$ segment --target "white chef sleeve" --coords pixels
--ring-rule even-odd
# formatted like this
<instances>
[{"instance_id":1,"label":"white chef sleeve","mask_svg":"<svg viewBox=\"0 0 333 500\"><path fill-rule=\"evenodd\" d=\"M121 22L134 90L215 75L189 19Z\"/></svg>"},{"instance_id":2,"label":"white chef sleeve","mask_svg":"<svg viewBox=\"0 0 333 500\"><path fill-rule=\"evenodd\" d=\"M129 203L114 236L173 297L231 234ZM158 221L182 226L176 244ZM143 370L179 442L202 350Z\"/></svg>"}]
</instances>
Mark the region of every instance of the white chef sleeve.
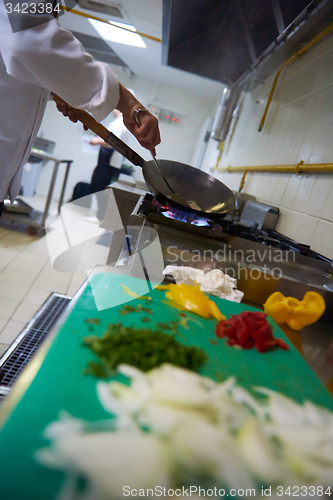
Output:
<instances>
[{"instance_id":1,"label":"white chef sleeve","mask_svg":"<svg viewBox=\"0 0 333 500\"><path fill-rule=\"evenodd\" d=\"M91 56L84 52L81 44L68 30L61 28L55 19L33 28L1 36L0 51L8 74L18 79L47 89L57 94L72 106L86 110L92 113L98 121L103 120L116 106L119 100L119 84L116 76L107 64L94 61Z\"/></svg>"}]
</instances>

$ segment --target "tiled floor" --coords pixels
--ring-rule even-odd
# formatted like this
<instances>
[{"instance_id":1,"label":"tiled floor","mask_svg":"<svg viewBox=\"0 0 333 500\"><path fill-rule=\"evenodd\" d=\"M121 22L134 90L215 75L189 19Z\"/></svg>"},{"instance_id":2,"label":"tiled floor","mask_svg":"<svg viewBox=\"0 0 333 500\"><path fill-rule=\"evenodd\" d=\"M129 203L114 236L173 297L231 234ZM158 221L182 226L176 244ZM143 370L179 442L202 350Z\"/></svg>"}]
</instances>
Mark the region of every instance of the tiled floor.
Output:
<instances>
[{"instance_id":1,"label":"tiled floor","mask_svg":"<svg viewBox=\"0 0 333 500\"><path fill-rule=\"evenodd\" d=\"M61 272L54 270L52 266L45 235L29 236L26 231L28 226L0 218L0 357L14 340L52 292L56 292L72 297L87 277L87 274L74 268L69 272ZM78 229L77 214L82 220L82 208L77 211L73 206L71 218L67 216L66 223L70 222L73 228ZM37 209L42 209L46 200L41 197L37 196L26 201ZM87 228L96 226L93 224L87 224Z\"/></svg>"}]
</instances>

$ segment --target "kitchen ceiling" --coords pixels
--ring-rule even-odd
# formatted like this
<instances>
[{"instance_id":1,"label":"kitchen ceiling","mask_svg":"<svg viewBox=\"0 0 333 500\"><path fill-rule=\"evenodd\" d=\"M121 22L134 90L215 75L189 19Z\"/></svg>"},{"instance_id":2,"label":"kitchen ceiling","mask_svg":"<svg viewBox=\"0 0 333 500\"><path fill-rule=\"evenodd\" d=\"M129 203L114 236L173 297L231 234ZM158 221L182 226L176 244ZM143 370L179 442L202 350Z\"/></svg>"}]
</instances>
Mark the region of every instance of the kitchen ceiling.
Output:
<instances>
[{"instance_id":1,"label":"kitchen ceiling","mask_svg":"<svg viewBox=\"0 0 333 500\"><path fill-rule=\"evenodd\" d=\"M143 38L147 48L141 48L105 41L126 67L125 71L131 72L135 75L178 88L207 98L214 99L221 96L223 88L221 83L180 70L162 65L161 60L162 44L151 40L147 38ZM134 25L137 31L162 39L162 0L122 0L118 2L113 2L109 0L81 0L74 10L104 19ZM93 37L101 38L97 32L86 18L68 12L61 16L59 21L62 26L74 32ZM82 7L89 7L95 10L91 10ZM107 9L109 14L103 13ZM96 53L92 54L97 57Z\"/></svg>"}]
</instances>

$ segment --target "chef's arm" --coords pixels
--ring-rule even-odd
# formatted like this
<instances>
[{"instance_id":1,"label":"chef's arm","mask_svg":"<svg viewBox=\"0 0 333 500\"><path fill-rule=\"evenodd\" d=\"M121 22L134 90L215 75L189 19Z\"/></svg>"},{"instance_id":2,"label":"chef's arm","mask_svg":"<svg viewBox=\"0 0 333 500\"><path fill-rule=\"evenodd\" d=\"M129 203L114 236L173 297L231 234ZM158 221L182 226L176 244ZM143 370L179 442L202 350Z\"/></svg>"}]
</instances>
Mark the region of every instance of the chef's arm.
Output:
<instances>
[{"instance_id":1,"label":"chef's arm","mask_svg":"<svg viewBox=\"0 0 333 500\"><path fill-rule=\"evenodd\" d=\"M107 64L94 61L91 56L85 53L79 41L67 30L61 28L55 18L31 28L9 34L1 39L1 54L5 64L7 72L13 77L50 90L60 96L66 103L75 108L85 109L93 114L98 121L104 119L115 107L123 113L125 125L137 139L142 146L148 149L153 149L160 141L157 119L147 111L141 113L141 126L136 123L133 116L134 109L144 108L138 100L124 87L119 83L116 76Z\"/></svg>"},{"instance_id":2,"label":"chef's arm","mask_svg":"<svg viewBox=\"0 0 333 500\"><path fill-rule=\"evenodd\" d=\"M104 142L102 138L98 137L94 137L89 143L89 144L103 147L107 148L111 148L110 147L107 143Z\"/></svg>"},{"instance_id":3,"label":"chef's arm","mask_svg":"<svg viewBox=\"0 0 333 500\"><path fill-rule=\"evenodd\" d=\"M95 62L92 57L84 52L80 43L69 31L61 28L54 18L36 27L5 35L1 35L1 54L8 74L18 79L50 90L59 95L73 107L85 109L93 114L98 121L102 120L117 106L120 96L118 79L109 66L103 63Z\"/></svg>"},{"instance_id":4,"label":"chef's arm","mask_svg":"<svg viewBox=\"0 0 333 500\"><path fill-rule=\"evenodd\" d=\"M157 118L152 115L128 90L119 83L119 91L120 97L116 108L123 114L123 118L124 124L128 129L136 138L143 147L150 150L155 154L156 154L155 146L160 143L160 136ZM77 122L76 116L71 107L63 100L57 100L57 109L65 115L63 116L68 116L71 121ZM134 111L136 111L140 109L140 124L137 123L134 118ZM97 139L94 145L99 145L105 147L109 147L104 141Z\"/></svg>"}]
</instances>

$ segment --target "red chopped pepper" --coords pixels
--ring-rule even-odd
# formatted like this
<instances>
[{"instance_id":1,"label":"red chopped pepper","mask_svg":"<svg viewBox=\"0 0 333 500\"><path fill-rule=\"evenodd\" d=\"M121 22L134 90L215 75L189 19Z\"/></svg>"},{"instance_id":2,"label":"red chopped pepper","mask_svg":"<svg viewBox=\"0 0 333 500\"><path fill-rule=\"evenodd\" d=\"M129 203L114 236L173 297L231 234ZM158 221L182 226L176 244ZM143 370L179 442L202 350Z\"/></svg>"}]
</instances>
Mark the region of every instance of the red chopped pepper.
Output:
<instances>
[{"instance_id":1,"label":"red chopped pepper","mask_svg":"<svg viewBox=\"0 0 333 500\"><path fill-rule=\"evenodd\" d=\"M221 338L226 336L228 339L227 344L233 346L239 346L245 349L250 349L254 347L260 352L264 352L270 349L277 347L288 350L289 346L281 339L274 338L272 330L266 319L267 314L262 312L249 311L245 311L241 313L233 316L229 319L218 323L215 331L216 337Z\"/></svg>"}]
</instances>

